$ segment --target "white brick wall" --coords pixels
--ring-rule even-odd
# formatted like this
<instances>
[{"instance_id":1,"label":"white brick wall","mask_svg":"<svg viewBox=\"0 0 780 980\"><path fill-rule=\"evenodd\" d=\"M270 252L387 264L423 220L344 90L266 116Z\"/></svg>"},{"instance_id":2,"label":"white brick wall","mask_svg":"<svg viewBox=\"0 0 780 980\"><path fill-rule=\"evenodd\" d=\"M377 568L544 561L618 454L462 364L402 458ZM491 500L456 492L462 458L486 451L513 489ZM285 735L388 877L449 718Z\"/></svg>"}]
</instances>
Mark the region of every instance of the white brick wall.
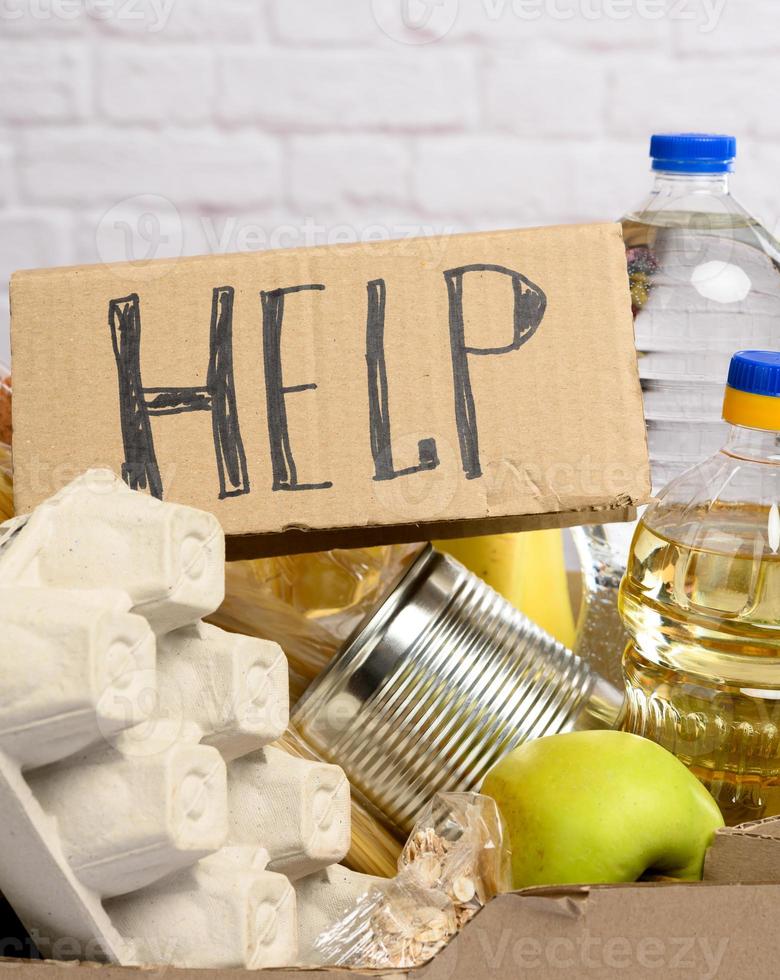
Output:
<instances>
[{"instance_id":1,"label":"white brick wall","mask_svg":"<svg viewBox=\"0 0 780 980\"><path fill-rule=\"evenodd\" d=\"M734 132L740 139L740 166L735 185L740 197L774 227L780 212L780 119L774 109L780 74L780 6L773 0L407 0L418 27L403 25L400 0L0 0L0 359L8 359L6 281L14 268L195 252L284 246L503 226L611 218L636 202L648 185L646 136L658 128L714 128Z\"/></svg>"}]
</instances>

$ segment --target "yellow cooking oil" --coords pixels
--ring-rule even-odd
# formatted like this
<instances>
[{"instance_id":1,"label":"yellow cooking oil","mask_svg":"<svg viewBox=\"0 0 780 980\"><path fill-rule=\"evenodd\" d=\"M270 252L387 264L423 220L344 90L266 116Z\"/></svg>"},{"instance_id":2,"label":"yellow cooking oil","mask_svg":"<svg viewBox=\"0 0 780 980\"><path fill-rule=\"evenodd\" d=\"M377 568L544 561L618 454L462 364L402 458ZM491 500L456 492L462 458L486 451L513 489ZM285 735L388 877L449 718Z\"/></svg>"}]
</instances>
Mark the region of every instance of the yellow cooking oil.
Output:
<instances>
[{"instance_id":1,"label":"yellow cooking oil","mask_svg":"<svg viewBox=\"0 0 780 980\"><path fill-rule=\"evenodd\" d=\"M780 813L780 557L755 530L774 518L767 507L731 504L721 510L717 505L689 509L682 524L674 520L674 535L640 521L635 535L627 572L620 591L620 610L631 638L623 659L627 696L622 727L653 740L670 750L702 780L718 803L729 825Z\"/></svg>"}]
</instances>

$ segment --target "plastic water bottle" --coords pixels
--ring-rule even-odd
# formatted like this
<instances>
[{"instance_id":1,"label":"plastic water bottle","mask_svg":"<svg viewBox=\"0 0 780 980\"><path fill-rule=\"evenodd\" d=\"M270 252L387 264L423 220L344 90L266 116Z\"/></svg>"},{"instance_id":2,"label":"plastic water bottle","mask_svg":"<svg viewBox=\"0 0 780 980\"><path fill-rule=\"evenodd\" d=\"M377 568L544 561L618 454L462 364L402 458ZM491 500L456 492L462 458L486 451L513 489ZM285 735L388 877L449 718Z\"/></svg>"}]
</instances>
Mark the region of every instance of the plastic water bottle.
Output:
<instances>
[{"instance_id":1,"label":"plastic water bottle","mask_svg":"<svg viewBox=\"0 0 780 980\"><path fill-rule=\"evenodd\" d=\"M694 463L716 451L723 442L724 430L720 418L722 385L732 352L742 348L780 348L780 243L736 201L729 191L729 176L736 153L736 140L730 136L699 134L656 134L651 138L650 151L655 179L649 198L622 219L627 256L654 485L659 488Z\"/></svg>"},{"instance_id":2,"label":"plastic water bottle","mask_svg":"<svg viewBox=\"0 0 780 980\"><path fill-rule=\"evenodd\" d=\"M635 532L626 574L620 588L620 611L631 639L622 660L628 697L622 727L659 742L685 762L710 790L729 824L780 814L780 429L780 352L744 351L732 357L722 416L731 427L722 450L671 482L645 513Z\"/></svg>"},{"instance_id":3,"label":"plastic water bottle","mask_svg":"<svg viewBox=\"0 0 780 980\"><path fill-rule=\"evenodd\" d=\"M698 134L655 134L649 143L654 181L649 197L622 219L630 283L654 488L658 490L688 467L718 450L725 440L725 427L721 420L722 385L732 352L744 348L780 348L780 243L730 195L729 182L737 147L733 136ZM573 530L583 569L585 596L574 651L610 680L619 682L621 653L626 641L616 609L616 595L633 529L626 524Z\"/></svg>"}]
</instances>

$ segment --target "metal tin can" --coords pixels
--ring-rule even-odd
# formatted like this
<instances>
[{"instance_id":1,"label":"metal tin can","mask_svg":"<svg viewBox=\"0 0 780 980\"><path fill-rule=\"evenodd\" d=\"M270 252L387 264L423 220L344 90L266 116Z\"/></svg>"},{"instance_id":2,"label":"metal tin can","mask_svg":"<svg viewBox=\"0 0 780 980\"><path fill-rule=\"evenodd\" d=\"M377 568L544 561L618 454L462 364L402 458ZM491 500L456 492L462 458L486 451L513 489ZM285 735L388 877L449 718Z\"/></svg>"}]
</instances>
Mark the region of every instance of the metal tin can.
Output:
<instances>
[{"instance_id":1,"label":"metal tin can","mask_svg":"<svg viewBox=\"0 0 780 980\"><path fill-rule=\"evenodd\" d=\"M427 546L392 592L361 626L297 704L291 724L320 755L344 768L353 786L396 828L409 832L421 807L438 791L472 791L478 789L486 773L521 741L578 729L613 727L619 714L623 696L562 645L546 633L455 560Z\"/></svg>"}]
</instances>

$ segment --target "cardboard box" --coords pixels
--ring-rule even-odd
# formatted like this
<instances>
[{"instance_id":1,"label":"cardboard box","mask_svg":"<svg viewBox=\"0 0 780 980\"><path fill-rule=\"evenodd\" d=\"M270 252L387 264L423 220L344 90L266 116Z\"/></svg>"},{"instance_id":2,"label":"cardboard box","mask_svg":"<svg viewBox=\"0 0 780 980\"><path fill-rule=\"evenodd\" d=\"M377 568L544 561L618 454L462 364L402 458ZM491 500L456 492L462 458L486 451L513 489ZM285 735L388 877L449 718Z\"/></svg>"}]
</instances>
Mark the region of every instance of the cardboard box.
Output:
<instances>
[{"instance_id":1,"label":"cardboard box","mask_svg":"<svg viewBox=\"0 0 780 980\"><path fill-rule=\"evenodd\" d=\"M705 880L711 882L734 882L747 883L767 881L780 881L780 817L770 817L720 830L706 856L704 875Z\"/></svg>"},{"instance_id":2,"label":"cardboard box","mask_svg":"<svg viewBox=\"0 0 780 980\"><path fill-rule=\"evenodd\" d=\"M778 951L777 922L780 911L780 884L647 884L531 889L495 898L432 962L413 970L386 971L371 974L418 980L467 980L530 977L535 979L591 977L601 980L680 977L686 980L759 980L776 976ZM0 978L13 975L25 980L138 980L159 976L175 980L238 980L252 975L249 971L119 967L84 964L0 959ZM281 969L267 972L277 980L328 980L367 975L361 971Z\"/></svg>"},{"instance_id":3,"label":"cardboard box","mask_svg":"<svg viewBox=\"0 0 780 980\"><path fill-rule=\"evenodd\" d=\"M419 980L467 980L532 976L537 980L574 977L615 978L675 977L708 980L759 980L775 976L780 943L775 925L780 914L780 818L775 817L718 831L705 861L705 880L701 883L652 882L631 884L530 888L494 899L430 963L413 970L383 971L382 975ZM13 975L25 980L124 980L162 976L175 980L198 976L199 980L238 980L251 974L240 970L185 970L161 966L141 969L88 963L19 960L0 957L0 977ZM365 971L283 969L270 971L276 980L338 980L348 975L365 976ZM50 950L51 955L72 955L73 951L63 944ZM5 930L21 927L17 920Z\"/></svg>"},{"instance_id":4,"label":"cardboard box","mask_svg":"<svg viewBox=\"0 0 780 980\"><path fill-rule=\"evenodd\" d=\"M107 466L123 475L131 487L214 512L232 539L231 557L625 519L650 493L649 472L623 244L618 224L551 228L16 273L11 282L15 491L17 511L26 512L90 466Z\"/></svg>"}]
</instances>

